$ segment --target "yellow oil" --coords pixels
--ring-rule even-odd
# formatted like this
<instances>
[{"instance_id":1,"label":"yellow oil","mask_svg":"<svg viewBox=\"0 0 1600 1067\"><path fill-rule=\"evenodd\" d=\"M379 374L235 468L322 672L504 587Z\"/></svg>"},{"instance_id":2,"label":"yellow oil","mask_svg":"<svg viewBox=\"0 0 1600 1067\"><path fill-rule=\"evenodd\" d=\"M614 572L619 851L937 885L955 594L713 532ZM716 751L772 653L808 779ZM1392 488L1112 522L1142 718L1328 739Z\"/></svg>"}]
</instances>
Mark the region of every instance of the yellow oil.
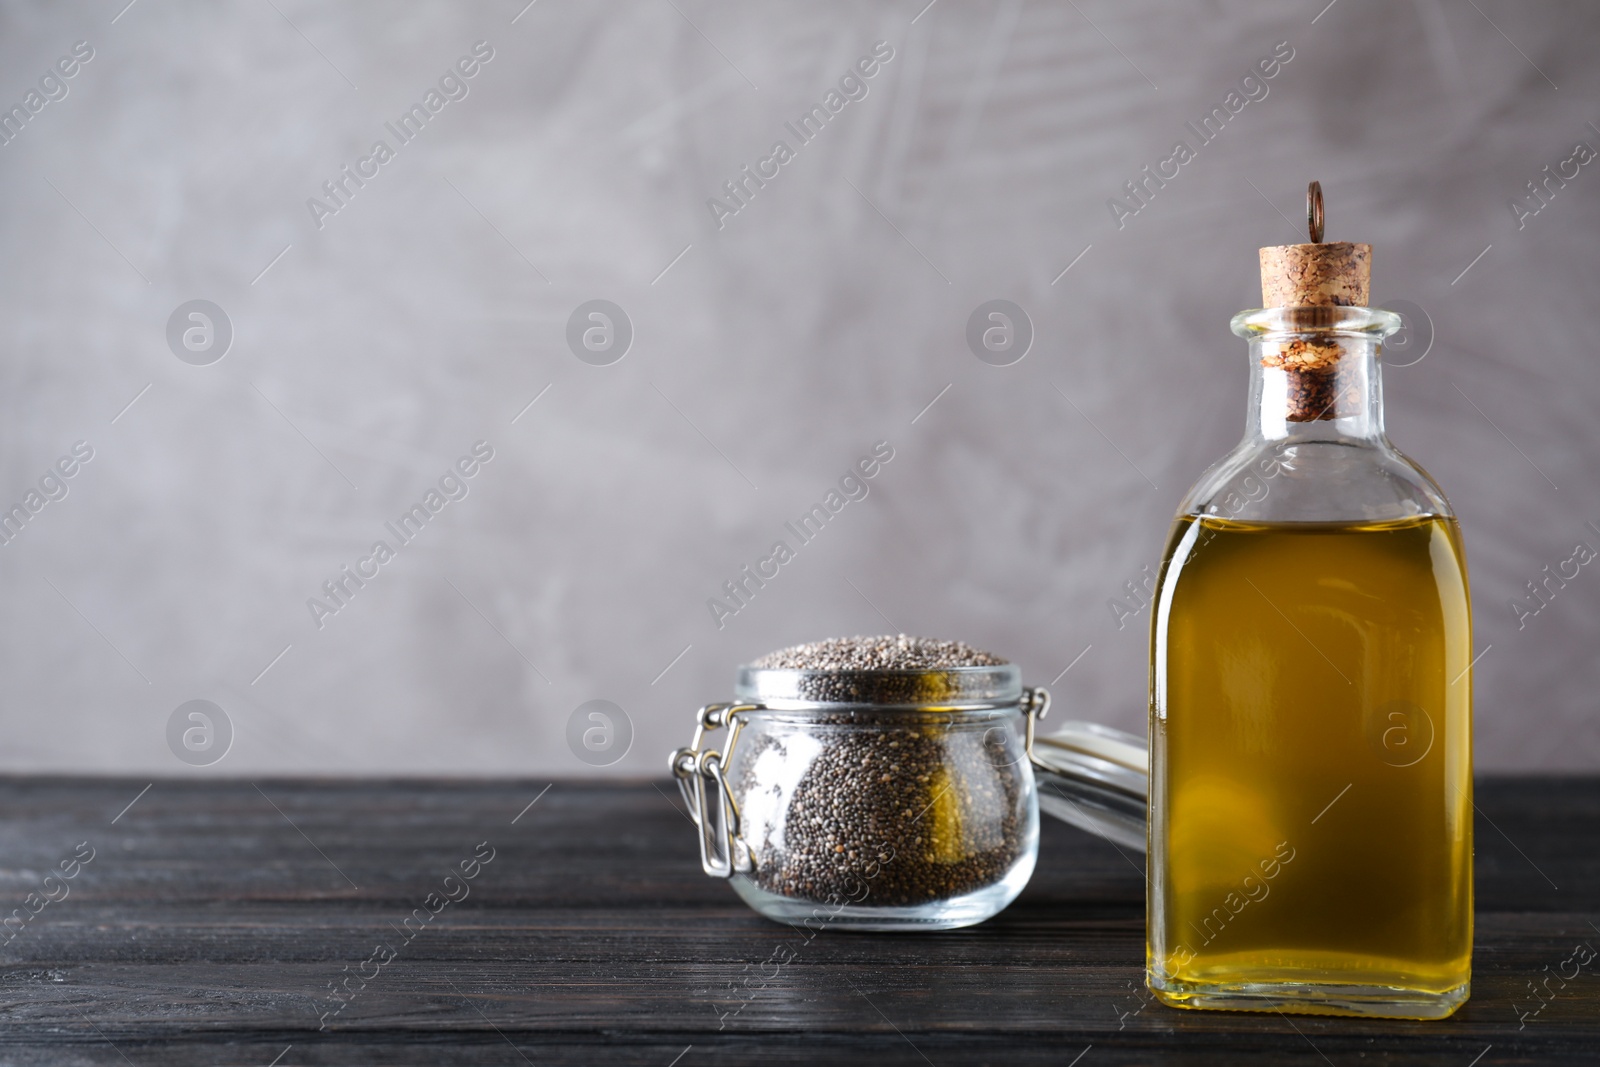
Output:
<instances>
[{"instance_id":1,"label":"yellow oil","mask_svg":"<svg viewBox=\"0 0 1600 1067\"><path fill-rule=\"evenodd\" d=\"M1411 1002L1463 989L1469 978L1472 931L1470 721L1471 625L1460 534L1453 520L1430 517L1373 523L1256 523L1188 517L1175 525L1164 564L1153 630L1151 984L1163 1001L1180 1006L1252 1007L1250 997L1305 996L1302 1010L1427 1016ZM1395 990L1396 1009L1384 1011L1384 990ZM1341 997L1340 989L1361 990L1354 1002Z\"/></svg>"}]
</instances>

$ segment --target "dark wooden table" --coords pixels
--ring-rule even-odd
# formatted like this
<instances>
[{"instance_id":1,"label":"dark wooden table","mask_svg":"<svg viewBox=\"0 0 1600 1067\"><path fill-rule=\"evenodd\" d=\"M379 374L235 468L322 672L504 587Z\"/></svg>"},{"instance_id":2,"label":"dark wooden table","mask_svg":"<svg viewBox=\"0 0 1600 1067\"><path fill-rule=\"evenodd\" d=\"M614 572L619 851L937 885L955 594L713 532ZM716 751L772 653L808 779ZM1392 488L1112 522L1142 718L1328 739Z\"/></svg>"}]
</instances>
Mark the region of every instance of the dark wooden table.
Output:
<instances>
[{"instance_id":1,"label":"dark wooden table","mask_svg":"<svg viewBox=\"0 0 1600 1067\"><path fill-rule=\"evenodd\" d=\"M1600 958L1571 978L1573 947L1600 934L1600 779L1498 779L1479 784L1477 949L1472 1000L1449 1021L1417 1023L1166 1010L1143 992L1143 878L1135 863L1099 841L1047 819L1037 875L1013 907L979 928L933 935L819 934L810 940L747 911L728 886L700 873L691 827L668 783L225 780L0 779L0 903L3 989L0 1064L635 1064L653 1067L776 1063L971 1064L1443 1064L1600 1063ZM342 980L350 991L342 1004L329 993Z\"/></svg>"}]
</instances>

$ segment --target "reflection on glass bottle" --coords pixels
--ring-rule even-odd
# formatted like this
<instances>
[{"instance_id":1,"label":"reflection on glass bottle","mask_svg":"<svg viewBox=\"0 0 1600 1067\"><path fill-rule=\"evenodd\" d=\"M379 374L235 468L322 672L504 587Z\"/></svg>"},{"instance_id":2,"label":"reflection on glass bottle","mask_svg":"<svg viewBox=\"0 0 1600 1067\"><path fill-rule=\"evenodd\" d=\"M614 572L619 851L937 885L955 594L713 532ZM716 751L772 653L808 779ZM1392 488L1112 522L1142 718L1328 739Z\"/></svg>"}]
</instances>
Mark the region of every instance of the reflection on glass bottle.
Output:
<instances>
[{"instance_id":1,"label":"reflection on glass bottle","mask_svg":"<svg viewBox=\"0 0 1600 1067\"><path fill-rule=\"evenodd\" d=\"M1398 315L1366 307L1370 249L1363 245L1317 243L1261 250L1265 309L1238 315L1232 326L1250 344L1250 416L1244 441L1200 479L1181 507L1163 561L1153 614L1148 983L1160 999L1173 1006L1434 1018L1451 1014L1468 996L1472 931L1471 624L1462 537L1447 501L1431 478L1390 444L1384 430L1379 359L1383 338L1399 327Z\"/></svg>"}]
</instances>

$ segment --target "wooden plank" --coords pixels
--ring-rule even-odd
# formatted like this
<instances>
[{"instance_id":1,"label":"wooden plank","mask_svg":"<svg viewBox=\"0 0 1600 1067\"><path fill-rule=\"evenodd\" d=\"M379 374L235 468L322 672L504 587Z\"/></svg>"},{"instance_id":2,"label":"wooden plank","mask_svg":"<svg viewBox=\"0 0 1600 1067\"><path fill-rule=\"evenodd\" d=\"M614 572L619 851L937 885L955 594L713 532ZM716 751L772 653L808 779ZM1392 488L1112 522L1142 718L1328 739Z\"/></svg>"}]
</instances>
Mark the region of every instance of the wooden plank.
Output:
<instances>
[{"instance_id":1,"label":"wooden plank","mask_svg":"<svg viewBox=\"0 0 1600 1067\"><path fill-rule=\"evenodd\" d=\"M1513 779L1482 782L1478 795L1478 945L1472 1001L1442 1024L1171 1011L1143 994L1143 861L1056 823L1046 823L1036 878L1011 909L980 927L934 935L804 934L753 915L724 884L700 874L691 827L666 783L533 782L367 781L158 781L123 813L146 781L0 778L0 913L17 906L82 841L96 849L62 900L49 904L0 949L5 995L0 1063L271 1063L306 1063L604 1062L668 1064L692 1044L681 1063L802 1062L1066 1063L1092 1043L1083 1065L1163 1061L1203 1063L1332 1062L1495 1064L1580 1061L1600 1047L1600 982L1589 972L1563 986L1540 1012L1527 985L1551 973L1579 941L1600 941L1600 779ZM461 899L408 928L401 924L461 863L494 849ZM380 943L395 954L335 1016L328 984L358 973Z\"/></svg>"}]
</instances>

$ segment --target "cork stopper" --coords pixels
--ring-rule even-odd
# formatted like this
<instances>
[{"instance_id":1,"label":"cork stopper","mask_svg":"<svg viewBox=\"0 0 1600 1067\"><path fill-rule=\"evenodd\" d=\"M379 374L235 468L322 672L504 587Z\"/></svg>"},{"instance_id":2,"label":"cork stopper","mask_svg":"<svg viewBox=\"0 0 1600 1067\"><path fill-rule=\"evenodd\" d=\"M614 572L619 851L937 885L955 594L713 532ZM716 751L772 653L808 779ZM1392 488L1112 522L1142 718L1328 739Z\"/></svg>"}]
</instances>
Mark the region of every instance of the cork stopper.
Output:
<instances>
[{"instance_id":1,"label":"cork stopper","mask_svg":"<svg viewBox=\"0 0 1600 1067\"><path fill-rule=\"evenodd\" d=\"M1369 305L1371 245L1347 242L1322 243L1323 217L1320 183L1312 182L1307 192L1307 211L1311 243L1264 247L1258 250L1264 308L1319 308ZM1340 387L1339 361L1342 351L1337 342L1297 339L1284 343L1263 343L1261 366L1284 370L1288 382L1288 421L1301 422L1337 419L1345 390ZM1308 327L1318 325L1316 312L1308 312L1300 317Z\"/></svg>"},{"instance_id":2,"label":"cork stopper","mask_svg":"<svg viewBox=\"0 0 1600 1067\"><path fill-rule=\"evenodd\" d=\"M1346 242L1332 242L1263 247L1259 251L1263 307L1342 306L1369 306L1371 245Z\"/></svg>"}]
</instances>

